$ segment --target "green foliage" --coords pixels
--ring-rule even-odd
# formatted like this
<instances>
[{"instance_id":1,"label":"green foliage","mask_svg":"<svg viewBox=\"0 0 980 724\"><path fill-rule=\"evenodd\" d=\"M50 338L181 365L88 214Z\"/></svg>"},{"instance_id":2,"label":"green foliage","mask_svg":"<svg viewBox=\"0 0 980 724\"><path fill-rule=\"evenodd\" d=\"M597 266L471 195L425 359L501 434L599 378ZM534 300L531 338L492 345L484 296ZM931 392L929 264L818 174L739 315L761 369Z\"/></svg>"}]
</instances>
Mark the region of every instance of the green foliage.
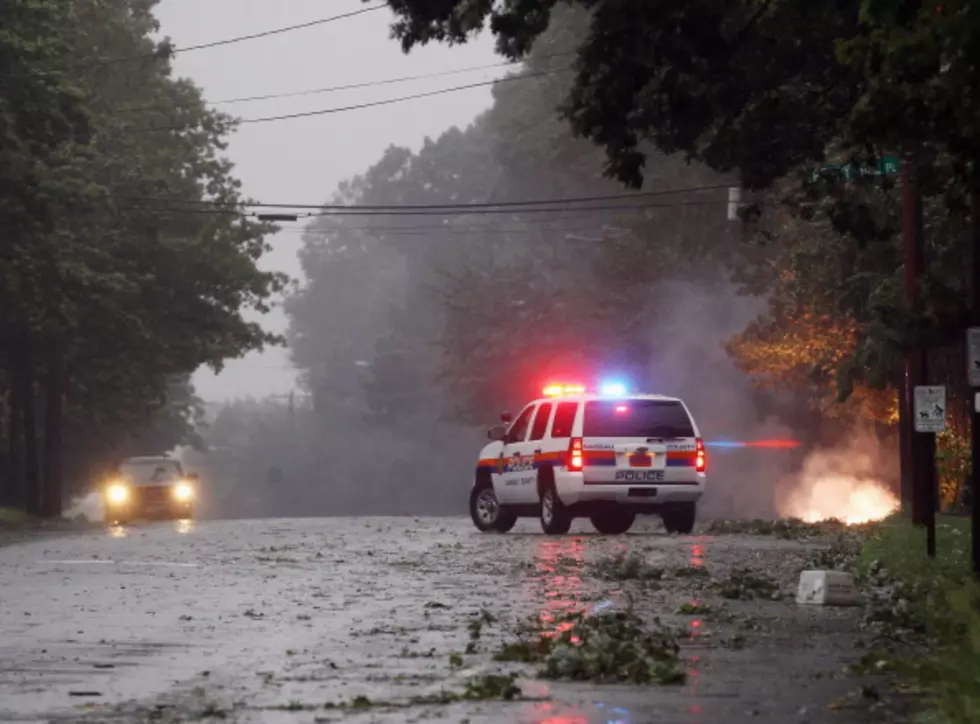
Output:
<instances>
[{"instance_id":1,"label":"green foliage","mask_svg":"<svg viewBox=\"0 0 980 724\"><path fill-rule=\"evenodd\" d=\"M496 661L516 661L541 664L539 674L542 678L603 683L657 684L672 685L685 683L686 675L681 663L677 635L657 620L648 623L631 610L604 613L592 616L581 613L574 613L554 621L555 631L543 631L540 622L533 621L522 627L517 641L506 645L494 656Z\"/></svg>"},{"instance_id":2,"label":"green foliage","mask_svg":"<svg viewBox=\"0 0 980 724\"><path fill-rule=\"evenodd\" d=\"M152 12L157 0L82 1L69 4L35 0L3 6L10 17L0 19L0 56L6 69L0 92L0 148L13 156L0 163L0 223L9 231L0 250L0 331L9 347L3 367L11 373L0 392L18 390L8 411L11 432L24 420L24 440L31 444L40 434L24 411L35 389L54 400L46 405L43 458L61 461L63 444L75 477L84 477L124 451L147 444L171 446L188 440L196 402L185 380L202 364L219 369L223 361L279 340L242 316L244 310L266 311L266 299L283 286L282 276L259 271L255 262L267 248L263 237L274 228L230 214L167 211L182 203L206 200L230 210L243 203L230 163L221 156L234 119L207 109L198 89L186 80L171 77L168 45L151 40L158 27ZM30 506L38 494L33 452L8 434L10 488ZM60 468L45 464L45 512L59 514ZM153 125L185 127L176 131L152 131ZM126 62L103 62L108 58L128 58Z\"/></svg>"},{"instance_id":3,"label":"green foliage","mask_svg":"<svg viewBox=\"0 0 980 724\"><path fill-rule=\"evenodd\" d=\"M841 0L832 3L702 0L680 4L662 0L630 0L608 4L577 0L571 4L592 12L586 37L578 53L575 81L562 111L576 132L606 149L608 173L634 188L641 185L651 142L666 153L683 152L721 171L740 170L749 186L763 187L807 160L823 156L825 139L836 135L841 116L853 106L859 77L853 69L836 62L836 43L858 33L858 0ZM548 29L559 4L554 0L523 0L499 4L455 1L434 5L424 0L389 0L389 4L399 17L392 30L406 50L432 40L463 42L488 19L500 53L511 58L522 58Z\"/></svg>"},{"instance_id":4,"label":"green foliage","mask_svg":"<svg viewBox=\"0 0 980 724\"><path fill-rule=\"evenodd\" d=\"M896 516L877 528L861 550L860 571L866 576L888 585L892 591L891 598L872 614L872 620L887 633L899 634L906 641L910 632L921 632L925 637L921 644L929 654L905 661L901 669L927 691L932 709L922 720L945 724L964 724L975 721L980 713L980 587L969 572L969 529L967 519L940 518L937 528L937 559L931 560L925 556L924 531Z\"/></svg>"}]
</instances>

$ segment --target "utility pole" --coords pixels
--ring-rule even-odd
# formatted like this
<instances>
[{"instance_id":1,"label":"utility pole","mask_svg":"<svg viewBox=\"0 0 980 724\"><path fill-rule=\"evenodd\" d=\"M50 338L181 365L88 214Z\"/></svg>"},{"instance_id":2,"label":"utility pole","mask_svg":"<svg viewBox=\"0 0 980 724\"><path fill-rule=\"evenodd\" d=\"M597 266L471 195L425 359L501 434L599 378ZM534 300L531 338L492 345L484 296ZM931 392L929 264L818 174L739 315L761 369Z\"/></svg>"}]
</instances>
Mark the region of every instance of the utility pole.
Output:
<instances>
[{"instance_id":1,"label":"utility pole","mask_svg":"<svg viewBox=\"0 0 980 724\"><path fill-rule=\"evenodd\" d=\"M980 389L980 348L980 160L975 160L971 192L972 206L972 242L970 292L970 313L973 329L968 329L966 344L967 351L968 377L973 393L971 421L971 471L970 478L972 563L975 576L980 579L980 463Z\"/></svg>"},{"instance_id":2,"label":"utility pole","mask_svg":"<svg viewBox=\"0 0 980 724\"><path fill-rule=\"evenodd\" d=\"M945 429L945 390L937 388L944 399L939 407L941 420L935 420L941 427L916 431L922 421L916 418L919 414L930 415L927 410L917 410L914 400L916 388L928 384L928 347L917 345L906 352L905 369L905 410L907 422L906 465L910 477L913 523L925 525L927 530L927 555L933 559L936 554L936 512L938 495L935 459L935 429ZM923 215L923 205L919 174L920 154L906 152L902 162L902 226L905 256L905 291L910 310L914 313L919 310L918 283L925 266Z\"/></svg>"},{"instance_id":3,"label":"utility pole","mask_svg":"<svg viewBox=\"0 0 980 724\"><path fill-rule=\"evenodd\" d=\"M901 454L903 502L908 498L911 503L912 522L916 524L926 524L923 476L922 434L915 431L914 389L925 382L924 353L918 348L907 350L905 354L902 407L904 431ZM918 169L918 160L912 153L906 153L902 158L901 179L902 233L904 253L904 292L909 309L915 311L918 307L918 282L923 263L922 216L922 203Z\"/></svg>"}]
</instances>

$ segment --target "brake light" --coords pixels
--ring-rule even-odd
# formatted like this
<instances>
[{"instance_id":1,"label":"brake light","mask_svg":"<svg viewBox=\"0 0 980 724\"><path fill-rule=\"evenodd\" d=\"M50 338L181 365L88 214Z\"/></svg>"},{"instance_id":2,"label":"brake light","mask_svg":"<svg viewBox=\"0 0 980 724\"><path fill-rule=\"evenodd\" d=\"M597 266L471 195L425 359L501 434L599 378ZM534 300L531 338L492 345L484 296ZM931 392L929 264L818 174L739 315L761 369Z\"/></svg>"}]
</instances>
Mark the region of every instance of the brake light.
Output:
<instances>
[{"instance_id":1,"label":"brake light","mask_svg":"<svg viewBox=\"0 0 980 724\"><path fill-rule=\"evenodd\" d=\"M571 438L570 442L569 451L568 470L574 472L578 472L582 471L583 465L583 443L582 438Z\"/></svg>"},{"instance_id":2,"label":"brake light","mask_svg":"<svg viewBox=\"0 0 980 724\"><path fill-rule=\"evenodd\" d=\"M696 438L696 472L702 473L706 471L706 454L704 442L701 438Z\"/></svg>"}]
</instances>

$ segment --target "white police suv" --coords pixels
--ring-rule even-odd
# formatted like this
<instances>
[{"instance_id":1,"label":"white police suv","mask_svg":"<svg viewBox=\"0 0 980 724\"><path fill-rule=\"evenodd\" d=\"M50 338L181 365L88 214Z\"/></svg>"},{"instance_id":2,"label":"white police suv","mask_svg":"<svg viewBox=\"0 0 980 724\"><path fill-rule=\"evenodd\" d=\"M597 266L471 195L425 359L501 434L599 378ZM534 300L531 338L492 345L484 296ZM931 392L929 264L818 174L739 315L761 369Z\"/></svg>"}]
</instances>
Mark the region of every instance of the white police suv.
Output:
<instances>
[{"instance_id":1,"label":"white police suv","mask_svg":"<svg viewBox=\"0 0 980 724\"><path fill-rule=\"evenodd\" d=\"M471 520L483 532L508 532L520 517L539 517L545 534L565 534L575 517L588 517L600 533L613 535L627 532L638 514L660 514L668 532L690 533L695 525L697 503L706 485L706 450L691 413L681 399L651 394L627 394L622 385L606 385L593 394L580 385L555 385L544 389L545 396L528 404L514 420L504 412L501 425L488 430L492 442L481 451L470 498Z\"/></svg>"}]
</instances>

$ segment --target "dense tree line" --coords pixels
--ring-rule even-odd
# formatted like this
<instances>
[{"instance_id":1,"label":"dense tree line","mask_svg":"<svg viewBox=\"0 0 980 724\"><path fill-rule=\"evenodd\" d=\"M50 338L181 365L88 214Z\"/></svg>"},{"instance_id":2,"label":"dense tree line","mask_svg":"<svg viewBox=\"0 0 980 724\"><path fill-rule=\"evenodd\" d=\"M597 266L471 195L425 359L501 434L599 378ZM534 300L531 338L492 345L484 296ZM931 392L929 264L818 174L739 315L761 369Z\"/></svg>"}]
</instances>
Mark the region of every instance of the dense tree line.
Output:
<instances>
[{"instance_id":1,"label":"dense tree line","mask_svg":"<svg viewBox=\"0 0 980 724\"><path fill-rule=\"evenodd\" d=\"M171 44L151 39L159 29L152 11L158 0L17 0L0 4L0 374L0 502L50 516L61 513L64 486L85 484L122 454L167 450L192 435L198 404L188 383L192 371L276 341L240 314L245 308L263 309L265 300L282 286L282 278L256 269L270 227L242 217L239 185L222 153L234 119L208 109L197 87L171 74Z\"/></svg>"}]
</instances>

